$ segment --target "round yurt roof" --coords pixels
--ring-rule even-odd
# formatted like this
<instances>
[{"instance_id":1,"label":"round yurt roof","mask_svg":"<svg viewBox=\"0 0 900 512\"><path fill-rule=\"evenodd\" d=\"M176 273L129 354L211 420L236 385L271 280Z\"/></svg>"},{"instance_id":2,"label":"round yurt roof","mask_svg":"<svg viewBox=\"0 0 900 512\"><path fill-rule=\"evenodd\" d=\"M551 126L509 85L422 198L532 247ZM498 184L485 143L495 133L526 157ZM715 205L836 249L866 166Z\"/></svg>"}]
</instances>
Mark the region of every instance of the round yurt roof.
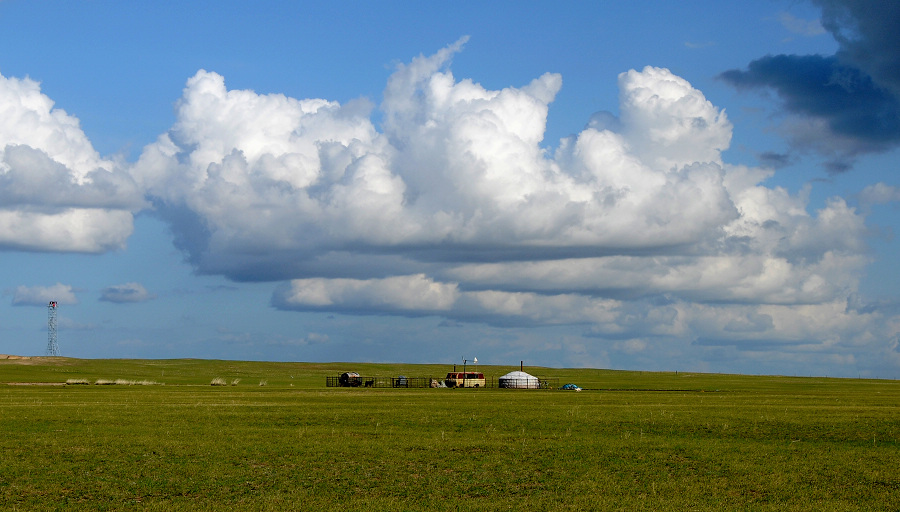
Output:
<instances>
[{"instance_id":1,"label":"round yurt roof","mask_svg":"<svg viewBox=\"0 0 900 512\"><path fill-rule=\"evenodd\" d=\"M527 389L538 389L540 386L540 382L538 378L523 371L513 371L499 378L499 387L502 388Z\"/></svg>"},{"instance_id":2,"label":"round yurt roof","mask_svg":"<svg viewBox=\"0 0 900 512\"><path fill-rule=\"evenodd\" d=\"M538 380L538 378L527 373L523 371L513 371L499 378L502 380L506 379L515 380Z\"/></svg>"}]
</instances>

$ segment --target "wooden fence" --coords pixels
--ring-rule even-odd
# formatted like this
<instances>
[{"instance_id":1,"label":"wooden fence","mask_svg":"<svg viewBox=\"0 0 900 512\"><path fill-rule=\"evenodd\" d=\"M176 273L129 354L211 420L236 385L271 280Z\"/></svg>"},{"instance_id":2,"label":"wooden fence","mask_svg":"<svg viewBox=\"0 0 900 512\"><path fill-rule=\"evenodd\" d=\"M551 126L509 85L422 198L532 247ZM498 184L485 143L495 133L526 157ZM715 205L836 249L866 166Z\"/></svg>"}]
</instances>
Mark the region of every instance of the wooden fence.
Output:
<instances>
[{"instance_id":1,"label":"wooden fence","mask_svg":"<svg viewBox=\"0 0 900 512\"><path fill-rule=\"evenodd\" d=\"M326 387L352 387L375 388L433 388L444 387L444 378L422 377L374 377L358 376L342 379L338 376L327 376L326 381ZM559 378L543 378L539 377L539 389L559 389ZM484 388L499 388L497 380L486 378ZM523 386L517 389L523 389Z\"/></svg>"}]
</instances>

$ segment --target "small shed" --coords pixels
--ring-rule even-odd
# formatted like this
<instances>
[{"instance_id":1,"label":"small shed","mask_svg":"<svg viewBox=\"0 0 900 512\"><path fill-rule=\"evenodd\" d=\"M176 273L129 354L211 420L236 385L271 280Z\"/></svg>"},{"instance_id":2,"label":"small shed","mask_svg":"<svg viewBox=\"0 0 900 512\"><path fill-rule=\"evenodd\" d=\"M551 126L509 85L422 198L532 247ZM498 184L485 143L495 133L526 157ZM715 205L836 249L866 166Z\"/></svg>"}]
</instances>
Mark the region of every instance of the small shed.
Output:
<instances>
[{"instance_id":1,"label":"small shed","mask_svg":"<svg viewBox=\"0 0 900 512\"><path fill-rule=\"evenodd\" d=\"M540 388L540 380L536 377L529 374L523 371L513 371L503 376L498 379L498 384L500 388L519 389L536 389Z\"/></svg>"},{"instance_id":2,"label":"small shed","mask_svg":"<svg viewBox=\"0 0 900 512\"><path fill-rule=\"evenodd\" d=\"M356 372L346 372L340 375L339 380L340 386L345 387L357 387L362 384L362 380L360 374Z\"/></svg>"}]
</instances>

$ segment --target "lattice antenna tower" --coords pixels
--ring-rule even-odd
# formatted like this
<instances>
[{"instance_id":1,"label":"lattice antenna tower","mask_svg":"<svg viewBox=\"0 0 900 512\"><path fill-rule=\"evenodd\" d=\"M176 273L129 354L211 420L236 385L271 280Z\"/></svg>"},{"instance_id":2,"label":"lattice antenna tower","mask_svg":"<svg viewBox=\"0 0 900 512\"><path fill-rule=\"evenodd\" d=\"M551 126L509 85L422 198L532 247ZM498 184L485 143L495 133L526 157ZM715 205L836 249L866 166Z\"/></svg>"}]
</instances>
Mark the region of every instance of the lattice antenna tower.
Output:
<instances>
[{"instance_id":1,"label":"lattice antenna tower","mask_svg":"<svg viewBox=\"0 0 900 512\"><path fill-rule=\"evenodd\" d=\"M55 301L50 301L48 307L48 342L46 352L46 356L59 356L59 350L57 338L57 309L58 303Z\"/></svg>"}]
</instances>

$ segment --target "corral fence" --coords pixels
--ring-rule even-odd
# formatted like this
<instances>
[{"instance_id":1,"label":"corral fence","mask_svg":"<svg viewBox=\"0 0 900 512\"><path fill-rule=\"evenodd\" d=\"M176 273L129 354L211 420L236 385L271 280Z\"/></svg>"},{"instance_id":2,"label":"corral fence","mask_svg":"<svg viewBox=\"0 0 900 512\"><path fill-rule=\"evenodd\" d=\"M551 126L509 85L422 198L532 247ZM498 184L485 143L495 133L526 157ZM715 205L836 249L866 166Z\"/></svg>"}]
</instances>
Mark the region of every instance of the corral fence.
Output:
<instances>
[{"instance_id":1,"label":"corral fence","mask_svg":"<svg viewBox=\"0 0 900 512\"><path fill-rule=\"evenodd\" d=\"M383 388L427 388L432 387L432 381L437 382L438 379L423 377L378 377L352 376L348 378L342 376L336 377L330 376L326 378L326 387L360 387Z\"/></svg>"},{"instance_id":2,"label":"corral fence","mask_svg":"<svg viewBox=\"0 0 900 512\"><path fill-rule=\"evenodd\" d=\"M446 387L443 378L423 377L370 377L344 374L336 377L326 376L326 387L352 387L375 388L437 388ZM511 385L504 385L503 387L518 389L559 389L559 378L542 378L538 377L538 385L526 386L524 379L521 386ZM498 380L485 378L484 388L500 388ZM509 379L505 379L503 383L508 384Z\"/></svg>"},{"instance_id":3,"label":"corral fence","mask_svg":"<svg viewBox=\"0 0 900 512\"><path fill-rule=\"evenodd\" d=\"M546 378L536 377L538 378L526 379L516 379L504 378L499 384L499 388L514 389L554 389L559 388L559 378Z\"/></svg>"}]
</instances>

